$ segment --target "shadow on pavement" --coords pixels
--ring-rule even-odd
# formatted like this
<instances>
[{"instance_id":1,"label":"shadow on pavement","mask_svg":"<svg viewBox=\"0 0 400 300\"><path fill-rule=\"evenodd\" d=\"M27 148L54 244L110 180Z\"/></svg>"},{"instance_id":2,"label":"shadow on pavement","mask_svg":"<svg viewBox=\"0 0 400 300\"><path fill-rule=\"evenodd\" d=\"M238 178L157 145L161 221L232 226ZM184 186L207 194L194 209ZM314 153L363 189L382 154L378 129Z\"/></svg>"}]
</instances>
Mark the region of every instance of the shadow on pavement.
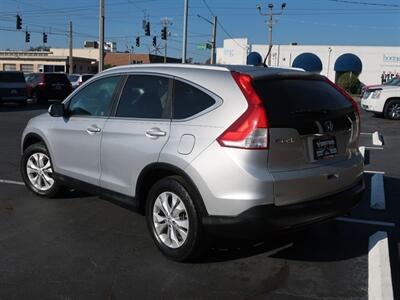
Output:
<instances>
[{"instance_id":1,"label":"shadow on pavement","mask_svg":"<svg viewBox=\"0 0 400 300\"><path fill-rule=\"evenodd\" d=\"M25 111L46 110L48 109L48 107L53 103L51 102L45 104L27 103L29 104L23 106L16 103L2 103L0 106L0 113L2 112L6 112Z\"/></svg>"}]
</instances>

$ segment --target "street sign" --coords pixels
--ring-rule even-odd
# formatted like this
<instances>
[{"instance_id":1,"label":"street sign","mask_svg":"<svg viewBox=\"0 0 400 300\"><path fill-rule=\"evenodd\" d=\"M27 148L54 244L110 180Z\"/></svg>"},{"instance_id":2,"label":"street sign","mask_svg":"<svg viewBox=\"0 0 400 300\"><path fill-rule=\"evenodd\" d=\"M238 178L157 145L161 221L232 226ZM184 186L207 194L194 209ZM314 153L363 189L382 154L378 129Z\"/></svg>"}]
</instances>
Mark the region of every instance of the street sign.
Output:
<instances>
[{"instance_id":1,"label":"street sign","mask_svg":"<svg viewBox=\"0 0 400 300\"><path fill-rule=\"evenodd\" d=\"M198 50L207 50L207 44L205 43L203 44L198 44L197 47Z\"/></svg>"},{"instance_id":2,"label":"street sign","mask_svg":"<svg viewBox=\"0 0 400 300\"><path fill-rule=\"evenodd\" d=\"M198 50L204 50L211 49L212 47L211 43L201 43L203 44L198 44L197 47Z\"/></svg>"}]
</instances>

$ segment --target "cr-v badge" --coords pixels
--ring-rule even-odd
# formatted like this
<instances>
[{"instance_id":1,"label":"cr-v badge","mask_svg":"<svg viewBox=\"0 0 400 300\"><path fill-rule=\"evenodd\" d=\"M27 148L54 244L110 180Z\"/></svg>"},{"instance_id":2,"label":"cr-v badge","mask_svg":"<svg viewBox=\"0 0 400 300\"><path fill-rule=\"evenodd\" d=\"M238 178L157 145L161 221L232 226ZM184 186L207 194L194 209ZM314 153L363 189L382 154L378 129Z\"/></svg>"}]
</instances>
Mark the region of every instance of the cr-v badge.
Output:
<instances>
[{"instance_id":1,"label":"cr-v badge","mask_svg":"<svg viewBox=\"0 0 400 300\"><path fill-rule=\"evenodd\" d=\"M281 138L280 139L276 139L275 142L279 144L289 144L294 143L295 139L293 138L289 138L285 139Z\"/></svg>"}]
</instances>

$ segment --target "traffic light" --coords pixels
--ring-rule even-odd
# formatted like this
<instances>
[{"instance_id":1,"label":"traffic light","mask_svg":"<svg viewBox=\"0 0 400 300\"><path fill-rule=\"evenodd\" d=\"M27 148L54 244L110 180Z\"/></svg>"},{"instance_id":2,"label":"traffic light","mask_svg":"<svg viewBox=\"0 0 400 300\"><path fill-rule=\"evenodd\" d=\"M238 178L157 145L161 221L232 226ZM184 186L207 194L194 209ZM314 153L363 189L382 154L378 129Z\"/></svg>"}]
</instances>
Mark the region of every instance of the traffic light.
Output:
<instances>
[{"instance_id":1,"label":"traffic light","mask_svg":"<svg viewBox=\"0 0 400 300\"><path fill-rule=\"evenodd\" d=\"M156 47L157 45L157 39L155 35L153 38L153 42L152 43L153 47Z\"/></svg>"},{"instance_id":2,"label":"traffic light","mask_svg":"<svg viewBox=\"0 0 400 300\"><path fill-rule=\"evenodd\" d=\"M162 40L166 40L167 38L167 27L164 26L161 31L161 38Z\"/></svg>"},{"instance_id":3,"label":"traffic light","mask_svg":"<svg viewBox=\"0 0 400 300\"><path fill-rule=\"evenodd\" d=\"M47 38L48 38L47 34L45 33L43 33L43 43L46 44L48 40Z\"/></svg>"},{"instance_id":4,"label":"traffic light","mask_svg":"<svg viewBox=\"0 0 400 300\"><path fill-rule=\"evenodd\" d=\"M18 30L22 29L22 19L17 13L16 18L16 29Z\"/></svg>"},{"instance_id":5,"label":"traffic light","mask_svg":"<svg viewBox=\"0 0 400 300\"><path fill-rule=\"evenodd\" d=\"M140 47L140 37L136 37L136 47Z\"/></svg>"},{"instance_id":6,"label":"traffic light","mask_svg":"<svg viewBox=\"0 0 400 300\"><path fill-rule=\"evenodd\" d=\"M29 32L25 32L25 42L28 43L30 42L30 33Z\"/></svg>"},{"instance_id":7,"label":"traffic light","mask_svg":"<svg viewBox=\"0 0 400 300\"><path fill-rule=\"evenodd\" d=\"M145 25L145 29L144 27L145 31L145 35L147 36L150 36L150 22L147 22Z\"/></svg>"}]
</instances>

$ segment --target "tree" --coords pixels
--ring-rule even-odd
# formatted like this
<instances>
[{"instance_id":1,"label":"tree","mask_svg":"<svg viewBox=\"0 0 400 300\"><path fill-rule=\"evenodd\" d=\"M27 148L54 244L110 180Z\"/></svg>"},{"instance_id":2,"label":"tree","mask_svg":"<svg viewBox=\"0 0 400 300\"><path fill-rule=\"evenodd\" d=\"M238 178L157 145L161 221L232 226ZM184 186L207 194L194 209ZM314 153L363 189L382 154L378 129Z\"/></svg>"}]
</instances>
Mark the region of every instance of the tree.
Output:
<instances>
[{"instance_id":1,"label":"tree","mask_svg":"<svg viewBox=\"0 0 400 300\"><path fill-rule=\"evenodd\" d=\"M338 79L337 84L343 89L349 93L353 94L357 94L361 92L361 83L359 79L358 80L358 75L351 72L347 72L340 75Z\"/></svg>"}]
</instances>

